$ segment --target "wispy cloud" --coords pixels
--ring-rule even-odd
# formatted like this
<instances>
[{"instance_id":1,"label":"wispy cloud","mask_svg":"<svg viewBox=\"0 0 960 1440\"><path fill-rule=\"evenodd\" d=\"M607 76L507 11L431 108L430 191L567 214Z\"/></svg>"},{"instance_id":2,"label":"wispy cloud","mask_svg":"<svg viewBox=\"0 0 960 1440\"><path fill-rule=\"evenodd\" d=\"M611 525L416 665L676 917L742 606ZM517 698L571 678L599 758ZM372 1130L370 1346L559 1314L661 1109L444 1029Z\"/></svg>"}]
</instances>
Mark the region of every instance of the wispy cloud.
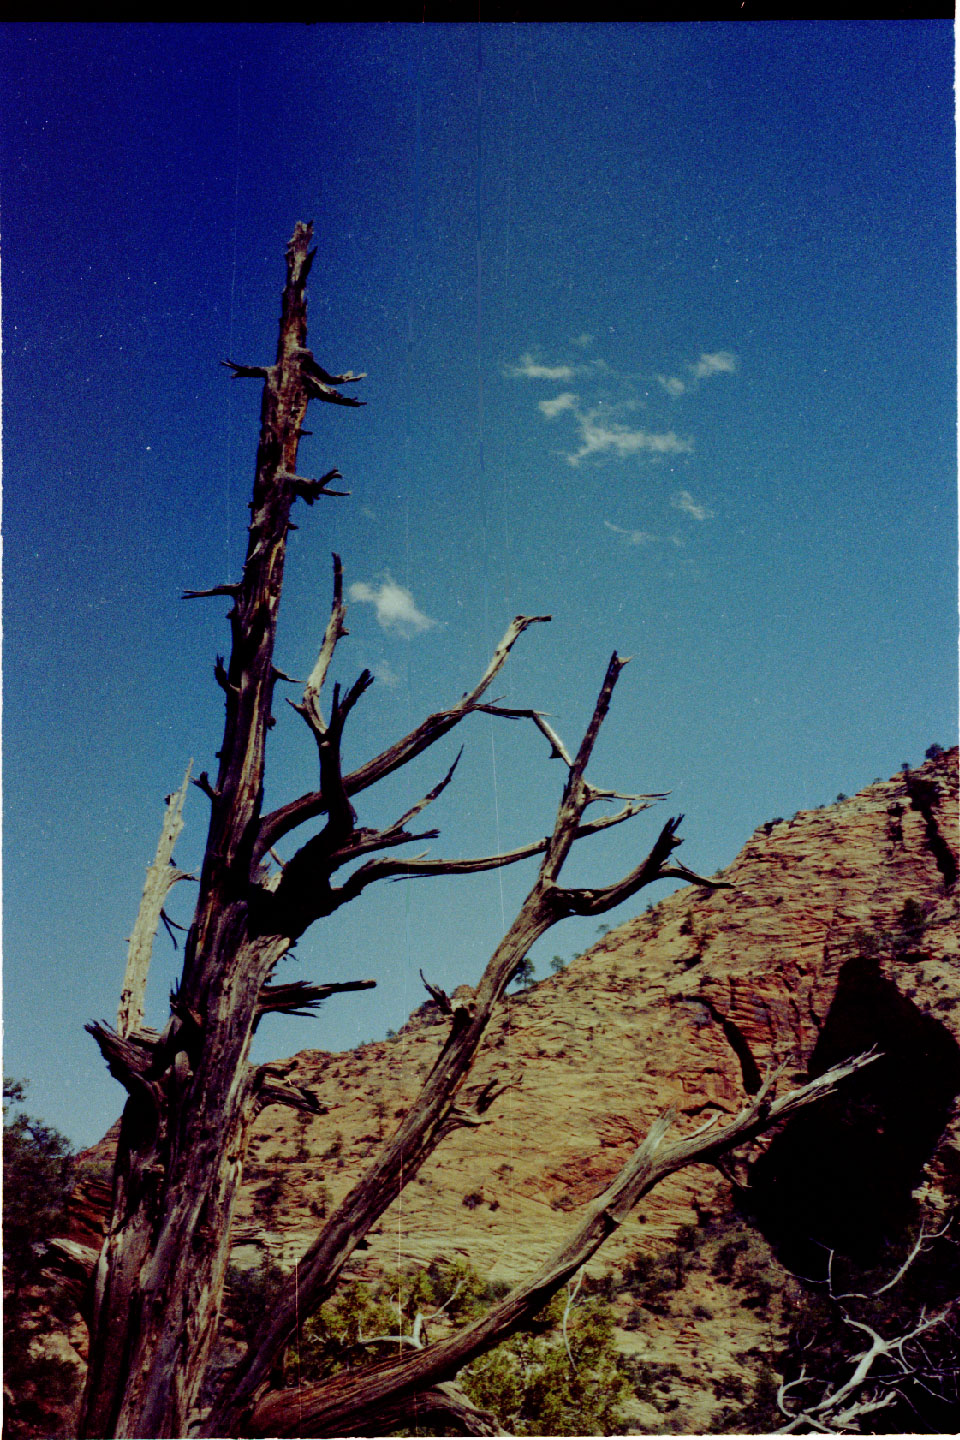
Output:
<instances>
[{"instance_id":1,"label":"wispy cloud","mask_svg":"<svg viewBox=\"0 0 960 1440\"><path fill-rule=\"evenodd\" d=\"M605 519L603 523L608 530L625 538L630 545L639 546L645 545L658 541L660 537L650 532L638 529L631 529L620 526Z\"/></svg>"},{"instance_id":2,"label":"wispy cloud","mask_svg":"<svg viewBox=\"0 0 960 1440\"><path fill-rule=\"evenodd\" d=\"M688 454L694 449L693 439L655 422L641 426L631 423L635 412L657 410L655 381L674 400L697 390L709 377L737 372L738 360L732 351L701 352L698 360L681 368L681 374L655 374L618 370L601 356L583 357L569 363L545 364L528 350L517 363L503 367L509 377L539 380L569 381L576 378L577 392L571 388L537 402L540 414L551 424L566 414L576 428L577 443L564 456L573 468L589 462L641 460ZM586 332L569 338L568 344L584 351L595 338Z\"/></svg>"},{"instance_id":3,"label":"wispy cloud","mask_svg":"<svg viewBox=\"0 0 960 1440\"><path fill-rule=\"evenodd\" d=\"M527 352L521 358L518 364L506 366L506 373L511 377L539 380L561 381L573 379L575 372L574 367L568 364L548 365L536 361L531 353Z\"/></svg>"},{"instance_id":4,"label":"wispy cloud","mask_svg":"<svg viewBox=\"0 0 960 1440\"><path fill-rule=\"evenodd\" d=\"M349 586L348 597L352 602L373 605L378 623L382 629L399 634L404 638L411 638L415 635L435 627L439 622L426 615L418 608L410 591L395 582L388 577L377 587L364 582L357 582Z\"/></svg>"},{"instance_id":5,"label":"wispy cloud","mask_svg":"<svg viewBox=\"0 0 960 1440\"><path fill-rule=\"evenodd\" d=\"M571 392L564 392L550 400L545 400L538 402L538 408L546 418L552 419L562 412L576 409L579 397Z\"/></svg>"},{"instance_id":6,"label":"wispy cloud","mask_svg":"<svg viewBox=\"0 0 960 1440\"><path fill-rule=\"evenodd\" d=\"M688 388L686 382L678 377L658 374L657 379L659 383L666 392L673 397L678 397L684 394Z\"/></svg>"},{"instance_id":7,"label":"wispy cloud","mask_svg":"<svg viewBox=\"0 0 960 1440\"><path fill-rule=\"evenodd\" d=\"M611 454L621 459L640 456L688 453L693 447L691 441L678 437L674 431L658 432L632 428L617 422L599 418L599 411L576 412L581 442L579 450L567 456L568 463L576 467L584 460L595 455Z\"/></svg>"},{"instance_id":8,"label":"wispy cloud","mask_svg":"<svg viewBox=\"0 0 960 1440\"><path fill-rule=\"evenodd\" d=\"M693 495L688 490L682 489L671 498L671 505L699 522L710 518L712 512L694 499Z\"/></svg>"},{"instance_id":9,"label":"wispy cloud","mask_svg":"<svg viewBox=\"0 0 960 1440\"><path fill-rule=\"evenodd\" d=\"M686 453L692 449L692 442L678 437L674 431L657 432L639 428L632 428L611 418L602 417L599 409L585 410L581 407L579 394L566 391L548 400L540 401L537 406L546 419L553 420L559 415L568 412L575 417L580 440L579 449L566 455L567 462L575 467L590 456L611 455L621 459L641 456ZM636 401L628 401L618 408L622 411L636 408Z\"/></svg>"},{"instance_id":10,"label":"wispy cloud","mask_svg":"<svg viewBox=\"0 0 960 1440\"><path fill-rule=\"evenodd\" d=\"M734 374L739 366L736 355L729 351L719 351L711 353L702 352L698 361L694 364L687 366L696 379L703 379L720 374Z\"/></svg>"},{"instance_id":11,"label":"wispy cloud","mask_svg":"<svg viewBox=\"0 0 960 1440\"><path fill-rule=\"evenodd\" d=\"M693 378L690 382L675 375L658 374L656 378L661 387L673 398L678 398L697 386L697 382L722 374L734 374L737 370L739 364L736 356L733 352L732 351L702 352L697 362L687 364L686 368Z\"/></svg>"}]
</instances>

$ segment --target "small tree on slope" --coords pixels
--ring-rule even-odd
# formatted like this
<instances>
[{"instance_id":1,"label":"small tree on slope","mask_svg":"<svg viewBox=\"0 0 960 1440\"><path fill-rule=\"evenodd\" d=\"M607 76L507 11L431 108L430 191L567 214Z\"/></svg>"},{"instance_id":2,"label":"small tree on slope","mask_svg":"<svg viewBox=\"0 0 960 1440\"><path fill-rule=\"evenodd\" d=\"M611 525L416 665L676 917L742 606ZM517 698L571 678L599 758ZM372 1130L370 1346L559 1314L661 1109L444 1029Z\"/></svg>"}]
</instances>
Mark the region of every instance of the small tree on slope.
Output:
<instances>
[{"instance_id":1,"label":"small tree on slope","mask_svg":"<svg viewBox=\"0 0 960 1440\"><path fill-rule=\"evenodd\" d=\"M214 668L225 695L225 722L216 780L197 778L212 807L197 902L167 1023L160 1034L143 1025L145 976L165 893L180 876L171 859L187 785L170 799L156 862L151 868L131 942L117 1025L89 1025L110 1070L127 1091L117 1151L111 1215L93 1279L89 1365L81 1422L82 1436L335 1435L377 1432L432 1411L481 1434L492 1424L449 1384L463 1365L526 1325L662 1177L688 1164L714 1159L830 1089L852 1066L839 1067L802 1089L775 1099L773 1076L734 1120L667 1143L670 1117L661 1117L613 1183L589 1205L579 1226L539 1271L450 1338L296 1390L271 1390L271 1378L297 1324L333 1293L354 1250L440 1142L458 1127L476 1125L498 1095L488 1087L474 1094L465 1083L491 1017L535 939L568 915L600 915L660 878L712 885L672 859L681 816L667 820L646 857L615 884L566 888L559 877L574 842L638 815L657 796L623 796L587 781L587 765L624 662L614 653L584 737L574 754L536 710L506 710L483 699L521 633L547 616L516 617L474 689L350 773L343 773L340 744L349 716L373 680L365 670L345 692L335 684L326 711L319 699L344 625L341 567L335 556L332 610L316 663L296 707L318 745L320 785L270 813L262 810L265 752L276 682L274 646L292 507L331 495L338 471L310 480L296 471L299 440L309 401L357 406L339 387L363 377L328 374L307 347L305 285L313 256L310 225L297 224L288 248L277 357L271 366L228 364L236 378L257 378L264 389L247 553L241 580L186 595L230 598L231 650ZM263 1315L240 1361L221 1377L207 1377L230 1250L230 1231L249 1128L259 1109L270 1102L315 1109L314 1098L248 1061L252 1036L262 1015L311 1007L343 985L270 983L276 966L303 932L383 878L477 873L533 856L543 857L533 886L485 969L470 1003L454 1003L436 986L427 987L449 1016L448 1040L413 1106L350 1193L322 1223L290 1281ZM459 860L398 858L398 848L437 833L409 827L451 781L456 766L391 824L379 829L359 824L353 803L365 789L402 768L475 712L531 721L542 733L567 774L551 833L509 853ZM307 833L284 864L272 864L281 841ZM586 818L591 806L621 800L619 811Z\"/></svg>"}]
</instances>

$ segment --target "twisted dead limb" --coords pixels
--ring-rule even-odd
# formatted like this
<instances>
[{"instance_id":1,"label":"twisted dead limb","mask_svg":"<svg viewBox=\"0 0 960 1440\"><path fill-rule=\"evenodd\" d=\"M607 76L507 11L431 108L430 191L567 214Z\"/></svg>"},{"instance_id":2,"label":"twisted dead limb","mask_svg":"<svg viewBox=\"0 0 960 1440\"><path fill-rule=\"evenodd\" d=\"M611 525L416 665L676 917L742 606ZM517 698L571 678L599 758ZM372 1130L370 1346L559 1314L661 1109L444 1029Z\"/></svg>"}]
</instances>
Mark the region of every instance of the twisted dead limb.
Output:
<instances>
[{"instance_id":1,"label":"twisted dead limb","mask_svg":"<svg viewBox=\"0 0 960 1440\"><path fill-rule=\"evenodd\" d=\"M670 857L680 842L677 832L681 816L667 820L648 855L629 874L613 884L587 889L564 888L560 883L561 870L582 827L584 811L600 797L584 774L625 662L612 655L594 710L574 760L567 760L568 772L551 835L543 843L543 858L537 876L514 921L488 963L470 1005L456 1011L447 1040L416 1101L371 1167L343 1200L298 1263L296 1281L289 1284L253 1336L247 1355L228 1380L203 1428L206 1435L244 1433L274 1363L293 1336L299 1315L313 1312L331 1294L356 1247L445 1136L467 1120L458 1120L457 1094L470 1070L489 1022L511 979L535 941L558 921L573 913L602 913L671 872ZM279 901L291 867L287 865L277 893Z\"/></svg>"},{"instance_id":2,"label":"twisted dead limb","mask_svg":"<svg viewBox=\"0 0 960 1440\"><path fill-rule=\"evenodd\" d=\"M637 1203L667 1176L692 1164L710 1163L773 1126L793 1112L830 1094L837 1084L877 1058L872 1052L835 1067L802 1087L776 1098L777 1071L729 1123L716 1129L711 1124L670 1144L665 1143L673 1118L671 1113L660 1117L610 1185L590 1203L579 1226L531 1278L518 1285L479 1320L426 1349L388 1359L362 1369L338 1374L322 1384L269 1395L256 1407L249 1432L258 1435L334 1436L357 1433L375 1426L381 1414L401 1414L403 1398L408 1397L408 1417L419 1392L452 1377L466 1364L524 1327L622 1224Z\"/></svg>"}]
</instances>

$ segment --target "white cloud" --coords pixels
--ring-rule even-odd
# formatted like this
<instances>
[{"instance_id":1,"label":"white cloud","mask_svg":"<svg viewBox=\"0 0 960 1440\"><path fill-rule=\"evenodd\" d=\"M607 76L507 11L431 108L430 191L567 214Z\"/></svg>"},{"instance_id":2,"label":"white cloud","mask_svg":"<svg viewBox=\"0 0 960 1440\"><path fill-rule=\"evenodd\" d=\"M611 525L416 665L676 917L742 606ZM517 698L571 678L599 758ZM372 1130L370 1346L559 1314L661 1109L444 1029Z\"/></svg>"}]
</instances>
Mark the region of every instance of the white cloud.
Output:
<instances>
[{"instance_id":1,"label":"white cloud","mask_svg":"<svg viewBox=\"0 0 960 1440\"><path fill-rule=\"evenodd\" d=\"M372 604L375 608L377 620L382 629L395 632L406 639L435 627L439 623L419 610L410 591L388 578L378 586L373 586L365 582L353 583L348 590L348 598L354 602Z\"/></svg>"},{"instance_id":2,"label":"white cloud","mask_svg":"<svg viewBox=\"0 0 960 1440\"><path fill-rule=\"evenodd\" d=\"M506 367L506 373L515 378L522 378L557 381L570 380L574 378L574 367L565 364L550 366L536 361L531 353L527 352L522 357L518 364Z\"/></svg>"},{"instance_id":3,"label":"white cloud","mask_svg":"<svg viewBox=\"0 0 960 1440\"><path fill-rule=\"evenodd\" d=\"M720 351L711 353L702 352L698 362L687 366L697 379L707 378L714 375L736 373L738 363L736 355L728 351Z\"/></svg>"},{"instance_id":4,"label":"white cloud","mask_svg":"<svg viewBox=\"0 0 960 1440\"><path fill-rule=\"evenodd\" d=\"M604 519L604 526L613 533L623 536L630 545L644 545L657 541L661 538L647 531L625 528Z\"/></svg>"},{"instance_id":5,"label":"white cloud","mask_svg":"<svg viewBox=\"0 0 960 1440\"><path fill-rule=\"evenodd\" d=\"M579 397L571 392L564 392L550 400L543 400L538 403L538 408L547 419L552 419L564 411L575 410Z\"/></svg>"},{"instance_id":6,"label":"white cloud","mask_svg":"<svg viewBox=\"0 0 960 1440\"><path fill-rule=\"evenodd\" d=\"M657 380L666 392L673 397L678 397L684 394L687 389L686 383L678 377L674 376L667 376L661 374L657 376Z\"/></svg>"},{"instance_id":7,"label":"white cloud","mask_svg":"<svg viewBox=\"0 0 960 1440\"><path fill-rule=\"evenodd\" d=\"M697 502L688 490L682 489L671 498L671 505L699 522L711 517L712 512Z\"/></svg>"},{"instance_id":8,"label":"white cloud","mask_svg":"<svg viewBox=\"0 0 960 1440\"><path fill-rule=\"evenodd\" d=\"M575 466L591 455L611 452L622 459L643 454L669 454L686 453L693 449L692 442L679 438L674 431L652 432L640 429L633 429L615 422L598 420L596 410L585 414L577 413L581 442L580 449L567 457L569 463Z\"/></svg>"},{"instance_id":9,"label":"white cloud","mask_svg":"<svg viewBox=\"0 0 960 1440\"><path fill-rule=\"evenodd\" d=\"M594 342L595 336L588 332L584 332L575 337L571 337L571 343L580 348L587 348Z\"/></svg>"}]
</instances>

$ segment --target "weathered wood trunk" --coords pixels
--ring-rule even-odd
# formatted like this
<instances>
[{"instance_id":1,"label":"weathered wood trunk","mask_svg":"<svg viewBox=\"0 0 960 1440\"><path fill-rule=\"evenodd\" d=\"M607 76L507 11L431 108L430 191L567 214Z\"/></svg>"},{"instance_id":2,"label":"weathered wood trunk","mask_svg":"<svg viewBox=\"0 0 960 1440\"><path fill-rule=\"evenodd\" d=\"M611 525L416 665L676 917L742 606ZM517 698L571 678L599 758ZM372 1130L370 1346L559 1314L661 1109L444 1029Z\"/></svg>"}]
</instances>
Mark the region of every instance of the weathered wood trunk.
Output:
<instances>
[{"instance_id":1,"label":"weathered wood trunk","mask_svg":"<svg viewBox=\"0 0 960 1440\"><path fill-rule=\"evenodd\" d=\"M228 1253L231 1217L241 1170L245 1133L254 1108L248 1054L261 988L290 942L284 937L258 934L251 917L251 863L261 812L265 739L271 720L274 646L291 504L303 483L296 475L297 450L309 396L304 377L306 322L304 288L311 261L310 228L299 224L290 243L276 363L262 372L265 381L249 544L241 583L215 591L232 595L232 651L225 679L226 719L216 786L205 785L213 806L197 905L186 947L183 976L164 1035L152 1042L134 1032L123 1042L102 1027L93 1027L114 1073L131 1092L123 1116L110 1227L98 1267L82 1433L86 1436L181 1436L195 1407L218 1317Z\"/></svg>"}]
</instances>

